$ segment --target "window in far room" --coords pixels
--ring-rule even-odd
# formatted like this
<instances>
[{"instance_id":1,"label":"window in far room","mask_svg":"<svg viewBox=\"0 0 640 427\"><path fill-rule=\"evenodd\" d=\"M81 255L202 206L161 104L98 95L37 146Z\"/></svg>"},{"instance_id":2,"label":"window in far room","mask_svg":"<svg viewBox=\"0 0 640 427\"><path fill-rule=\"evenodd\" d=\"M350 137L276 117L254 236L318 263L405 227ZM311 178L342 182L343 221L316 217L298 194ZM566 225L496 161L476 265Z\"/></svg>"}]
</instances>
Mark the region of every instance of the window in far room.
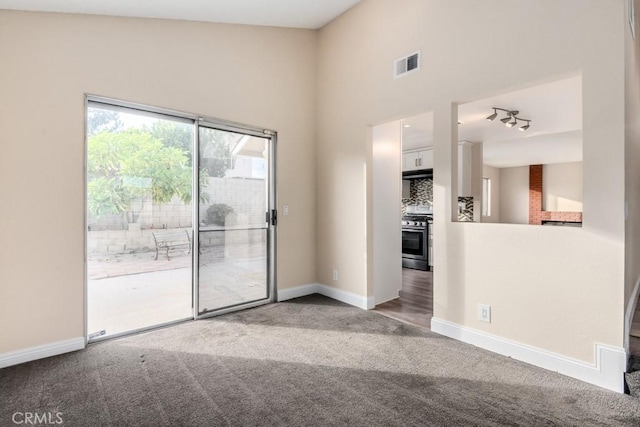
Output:
<instances>
[{"instance_id":1,"label":"window in far room","mask_svg":"<svg viewBox=\"0 0 640 427\"><path fill-rule=\"evenodd\" d=\"M483 200L482 207L482 216L491 216L491 182L490 178L483 177L482 188L482 195L483 193L482 200Z\"/></svg>"}]
</instances>

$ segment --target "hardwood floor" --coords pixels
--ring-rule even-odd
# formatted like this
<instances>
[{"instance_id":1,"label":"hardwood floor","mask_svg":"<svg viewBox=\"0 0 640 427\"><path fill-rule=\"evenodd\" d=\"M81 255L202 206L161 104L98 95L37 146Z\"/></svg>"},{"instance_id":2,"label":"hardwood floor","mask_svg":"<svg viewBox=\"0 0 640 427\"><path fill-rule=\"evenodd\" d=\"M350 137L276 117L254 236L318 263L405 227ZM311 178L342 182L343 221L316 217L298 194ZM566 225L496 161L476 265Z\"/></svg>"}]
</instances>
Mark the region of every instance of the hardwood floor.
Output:
<instances>
[{"instance_id":1,"label":"hardwood floor","mask_svg":"<svg viewBox=\"0 0 640 427\"><path fill-rule=\"evenodd\" d=\"M374 310L389 317L406 322L430 331L430 322L433 315L433 272L403 268L403 280L402 287L399 298L393 300L376 306Z\"/></svg>"}]
</instances>

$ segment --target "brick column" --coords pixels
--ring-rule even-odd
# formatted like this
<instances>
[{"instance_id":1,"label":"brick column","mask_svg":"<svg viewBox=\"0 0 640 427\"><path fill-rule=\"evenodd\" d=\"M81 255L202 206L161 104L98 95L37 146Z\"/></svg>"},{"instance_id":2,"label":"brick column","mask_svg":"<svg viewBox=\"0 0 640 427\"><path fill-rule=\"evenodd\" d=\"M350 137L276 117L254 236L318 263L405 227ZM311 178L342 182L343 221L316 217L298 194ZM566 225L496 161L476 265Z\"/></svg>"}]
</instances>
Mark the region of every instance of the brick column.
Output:
<instances>
[{"instance_id":1,"label":"brick column","mask_svg":"<svg viewBox=\"0 0 640 427\"><path fill-rule=\"evenodd\" d=\"M529 178L529 224L537 225L541 225L542 221L542 201L543 179L543 165L530 165Z\"/></svg>"}]
</instances>

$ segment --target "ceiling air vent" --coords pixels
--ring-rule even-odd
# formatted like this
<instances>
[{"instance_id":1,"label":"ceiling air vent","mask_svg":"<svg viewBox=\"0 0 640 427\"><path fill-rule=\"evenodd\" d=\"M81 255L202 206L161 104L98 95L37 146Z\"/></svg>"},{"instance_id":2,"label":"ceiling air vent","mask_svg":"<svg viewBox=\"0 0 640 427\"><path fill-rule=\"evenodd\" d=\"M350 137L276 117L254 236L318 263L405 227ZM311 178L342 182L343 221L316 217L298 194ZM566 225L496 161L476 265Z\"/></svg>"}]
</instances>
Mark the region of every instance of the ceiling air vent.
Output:
<instances>
[{"instance_id":1,"label":"ceiling air vent","mask_svg":"<svg viewBox=\"0 0 640 427\"><path fill-rule=\"evenodd\" d=\"M419 71L420 67L420 52L418 51L406 57L401 58L396 60L394 64L394 79L408 74L414 72Z\"/></svg>"}]
</instances>

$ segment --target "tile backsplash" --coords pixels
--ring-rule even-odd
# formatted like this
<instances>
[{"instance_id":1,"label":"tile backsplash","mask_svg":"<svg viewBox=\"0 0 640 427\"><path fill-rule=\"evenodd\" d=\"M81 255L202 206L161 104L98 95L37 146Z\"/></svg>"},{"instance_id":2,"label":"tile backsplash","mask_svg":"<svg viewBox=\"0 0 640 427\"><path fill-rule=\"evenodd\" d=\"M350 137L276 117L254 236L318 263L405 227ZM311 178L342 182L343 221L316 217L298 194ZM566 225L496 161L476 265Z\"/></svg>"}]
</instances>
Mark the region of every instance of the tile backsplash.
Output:
<instances>
[{"instance_id":1,"label":"tile backsplash","mask_svg":"<svg viewBox=\"0 0 640 427\"><path fill-rule=\"evenodd\" d=\"M402 216L406 215L407 206L412 205L432 205L433 201L433 179L431 178L410 179L410 198L402 198ZM474 211L474 201L473 197L459 197L458 200L460 207L458 215L458 221L465 222L473 221Z\"/></svg>"},{"instance_id":2,"label":"tile backsplash","mask_svg":"<svg viewBox=\"0 0 640 427\"><path fill-rule=\"evenodd\" d=\"M471 222L475 219L473 218L474 214L474 197L458 197L459 210L458 211L458 222Z\"/></svg>"},{"instance_id":3,"label":"tile backsplash","mask_svg":"<svg viewBox=\"0 0 640 427\"><path fill-rule=\"evenodd\" d=\"M431 205L433 200L433 182L432 178L410 179L410 198L402 198L402 215L406 215L406 207L409 205L422 205L426 204Z\"/></svg>"}]
</instances>

